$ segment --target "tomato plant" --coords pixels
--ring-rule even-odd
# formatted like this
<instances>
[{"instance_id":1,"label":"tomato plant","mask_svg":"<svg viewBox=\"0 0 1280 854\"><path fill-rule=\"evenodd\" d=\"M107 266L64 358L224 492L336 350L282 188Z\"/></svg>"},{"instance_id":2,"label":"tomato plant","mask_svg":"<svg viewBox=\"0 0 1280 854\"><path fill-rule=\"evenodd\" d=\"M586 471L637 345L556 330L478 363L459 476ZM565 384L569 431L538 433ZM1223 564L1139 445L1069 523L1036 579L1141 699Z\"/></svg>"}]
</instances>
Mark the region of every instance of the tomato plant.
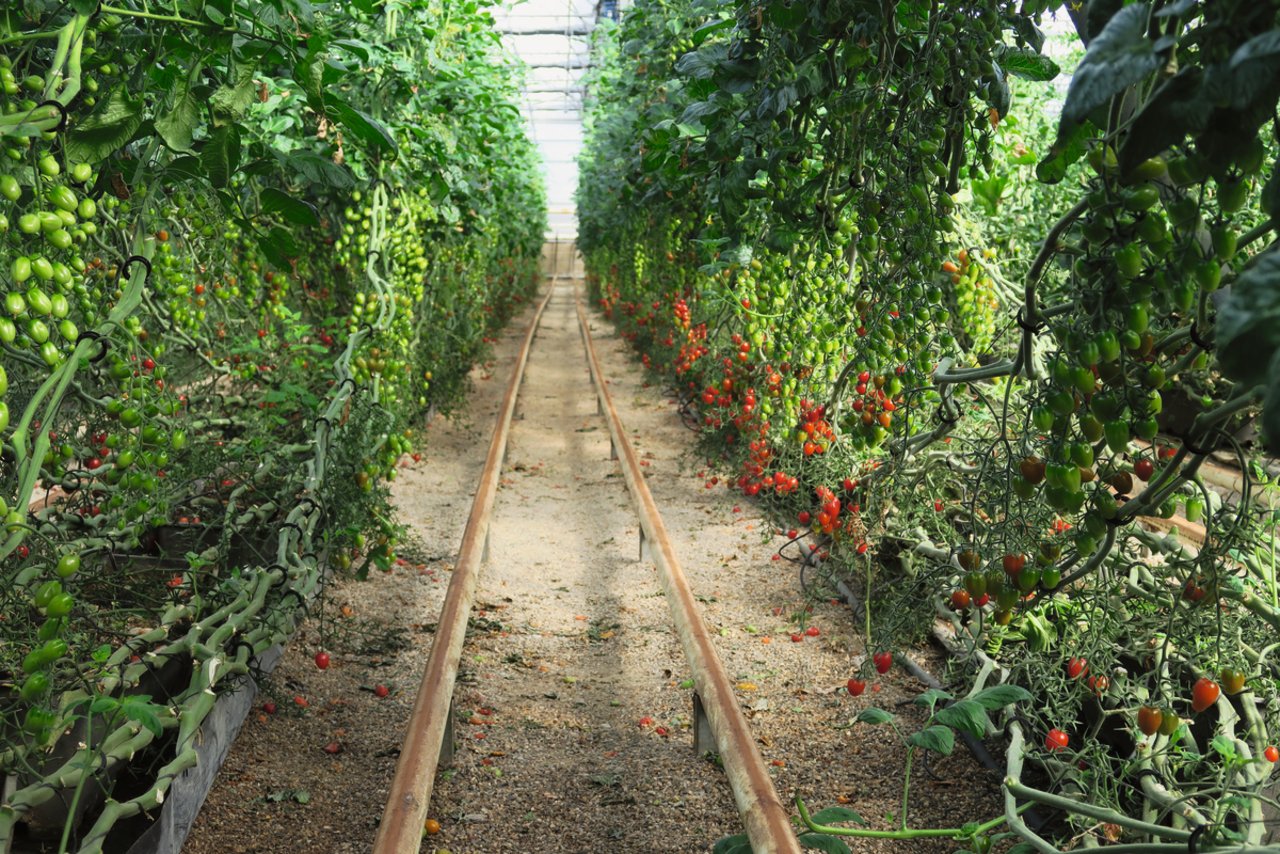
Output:
<instances>
[{"instance_id":1,"label":"tomato plant","mask_svg":"<svg viewBox=\"0 0 1280 854\"><path fill-rule=\"evenodd\" d=\"M127 819L155 813L175 776L196 761L195 744L217 692L237 686L262 652L287 637L323 585L325 555L336 571L393 567L399 530L386 497L399 460L414 448L413 426L428 408L452 404L491 334L533 291L545 220L533 149L517 113L518 93L487 12L478 5L418 0L394 4L227 3L35 2L0 12L0 391L0 435L7 453L0 481L0 772L8 782L0 808L0 849L32 834L31 810L65 788L62 837L85 851L121 846ZM161 704L148 697L161 666L180 673ZM117 789L118 769L132 761L145 785ZM92 715L92 739L75 734Z\"/></svg>"},{"instance_id":2,"label":"tomato plant","mask_svg":"<svg viewBox=\"0 0 1280 854\"><path fill-rule=\"evenodd\" d=\"M1069 768L1036 750L1026 759L1075 796L1118 818L1137 844L1176 844L1181 838L1160 803L1124 794L1142 789L1129 756L1136 743L1104 739L1089 722L1151 707L1178 750L1153 773L1176 800L1195 792L1198 825L1246 824L1265 781L1248 763L1230 763L1220 776L1191 757L1211 755L1215 738L1240 735L1209 703L1186 728L1180 716L1199 676L1232 667L1244 680L1222 678L1232 703L1258 704L1246 741L1256 757L1277 729L1277 667L1268 657L1242 659L1241 649L1267 649L1280 625L1271 515L1253 493L1226 501L1208 485L1208 471L1224 459L1270 483L1262 450L1280 438L1276 324L1280 319L1276 163L1275 10L1271 4L918 2L714 3L638 1L617 27L600 30L579 196L580 237L593 297L652 370L681 395L703 454L721 468L727 487L757 499L783 529L797 522L827 574L857 588L867 611L858 615L867 652L923 640L936 618L948 622L983 672L1032 690L1038 700L1029 722L1006 720L1012 739L1060 728L1075 733L1086 764ZM1062 56L1075 68L1059 111L1041 108ZM1065 818L1071 836L1104 845L1097 811ZM1009 750L1005 765L1022 798L1050 800L1023 781L1022 751ZM1202 544L1164 535L1178 512L1206 531ZM1048 21L1071 26L1065 51L1046 50ZM1014 817L1011 828L1042 850L1047 844ZM988 615L971 607L983 595L994 605ZM969 596L969 609L952 608L958 590ZM1088 658L1077 674L1062 664Z\"/></svg>"}]
</instances>

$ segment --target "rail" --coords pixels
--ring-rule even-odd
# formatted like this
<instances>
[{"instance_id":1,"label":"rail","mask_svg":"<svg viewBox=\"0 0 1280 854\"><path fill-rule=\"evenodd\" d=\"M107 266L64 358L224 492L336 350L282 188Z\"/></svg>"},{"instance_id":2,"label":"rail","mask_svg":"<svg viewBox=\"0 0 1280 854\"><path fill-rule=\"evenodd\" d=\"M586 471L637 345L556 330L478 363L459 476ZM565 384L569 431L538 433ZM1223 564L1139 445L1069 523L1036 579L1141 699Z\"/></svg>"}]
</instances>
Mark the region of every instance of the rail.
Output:
<instances>
[{"instance_id":1,"label":"rail","mask_svg":"<svg viewBox=\"0 0 1280 854\"><path fill-rule=\"evenodd\" d=\"M441 756L451 754L451 704L462 649L486 546L489 527L512 419L531 344L554 288L543 298L527 330L505 394L453 572L415 704L373 849L374 854L413 854L420 849L422 833Z\"/></svg>"},{"instance_id":2,"label":"rail","mask_svg":"<svg viewBox=\"0 0 1280 854\"><path fill-rule=\"evenodd\" d=\"M754 853L800 852L800 846L742 712L732 686L697 607L691 587L676 556L660 514L645 481L638 457L625 432L600 368L582 302L576 298L579 323L600 408L607 421L615 455L620 458L626 484L636 504L642 528L641 555L649 555L658 568L674 622L693 676L696 692L694 699L695 719L705 715ZM695 721L695 739L699 722Z\"/></svg>"}]
</instances>

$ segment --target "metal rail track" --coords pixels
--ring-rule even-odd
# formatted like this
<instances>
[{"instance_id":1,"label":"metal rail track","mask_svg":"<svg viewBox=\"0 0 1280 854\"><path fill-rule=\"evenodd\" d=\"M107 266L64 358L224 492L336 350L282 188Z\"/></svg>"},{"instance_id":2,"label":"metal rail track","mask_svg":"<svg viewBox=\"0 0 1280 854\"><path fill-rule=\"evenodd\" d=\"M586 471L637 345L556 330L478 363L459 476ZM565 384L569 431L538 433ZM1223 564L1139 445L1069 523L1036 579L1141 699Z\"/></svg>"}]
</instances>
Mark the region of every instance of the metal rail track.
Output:
<instances>
[{"instance_id":1,"label":"metal rail track","mask_svg":"<svg viewBox=\"0 0 1280 854\"><path fill-rule=\"evenodd\" d=\"M640 558L652 560L659 570L672 617L694 680L694 750L699 754L710 749L718 753L755 854L799 854L800 846L718 656L644 478L637 455L628 440L605 383L576 287L573 294L600 414L606 417L615 458L619 458L624 478L638 510L641 525ZM547 304L555 290L554 282L528 329L510 379L446 597L373 849L374 854L416 854L419 850L438 766L452 758L452 695L481 565L487 556L487 537L510 426L531 344Z\"/></svg>"},{"instance_id":2,"label":"metal rail track","mask_svg":"<svg viewBox=\"0 0 1280 854\"><path fill-rule=\"evenodd\" d=\"M801 848L766 768L695 601L694 594L676 556L656 504L648 488L638 458L614 406L598 361L581 299L576 299L579 323L601 412L606 416L615 455L621 458L623 474L638 511L642 528L640 551L642 557L650 557L658 568L674 622L694 679L695 739L699 737L703 715L710 730L754 853L799 852Z\"/></svg>"},{"instance_id":3,"label":"metal rail track","mask_svg":"<svg viewBox=\"0 0 1280 854\"><path fill-rule=\"evenodd\" d=\"M477 586L480 566L485 556L488 532L512 419L529 352L544 311L555 288L551 288L540 304L527 330L505 394L461 544L459 556L449 584L431 650L408 725L386 806L374 843L374 854L408 854L419 851L438 764L452 755L451 706L463 644Z\"/></svg>"}]
</instances>

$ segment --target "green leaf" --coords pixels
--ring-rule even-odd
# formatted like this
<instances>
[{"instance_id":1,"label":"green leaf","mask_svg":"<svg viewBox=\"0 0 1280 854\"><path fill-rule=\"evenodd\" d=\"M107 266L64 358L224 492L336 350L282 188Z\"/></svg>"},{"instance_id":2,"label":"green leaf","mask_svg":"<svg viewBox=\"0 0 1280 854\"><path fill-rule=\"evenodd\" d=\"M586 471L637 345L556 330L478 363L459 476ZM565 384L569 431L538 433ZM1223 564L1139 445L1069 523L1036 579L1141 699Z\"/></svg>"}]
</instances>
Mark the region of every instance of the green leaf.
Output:
<instances>
[{"instance_id":1,"label":"green leaf","mask_svg":"<svg viewBox=\"0 0 1280 854\"><path fill-rule=\"evenodd\" d=\"M155 736L159 737L164 730L156 711L164 708L150 702L151 698L145 695L138 696L125 698L121 705L122 710L127 718L141 725Z\"/></svg>"},{"instance_id":2,"label":"green leaf","mask_svg":"<svg viewBox=\"0 0 1280 854\"><path fill-rule=\"evenodd\" d=\"M875 707L871 707L864 710L857 716L856 721L861 723L880 724L892 722L895 719L893 715L881 709Z\"/></svg>"},{"instance_id":3,"label":"green leaf","mask_svg":"<svg viewBox=\"0 0 1280 854\"><path fill-rule=\"evenodd\" d=\"M1239 755L1233 740L1225 735L1219 734L1214 737L1210 744L1211 748L1223 758L1229 760L1238 758Z\"/></svg>"},{"instance_id":4,"label":"green leaf","mask_svg":"<svg viewBox=\"0 0 1280 854\"><path fill-rule=\"evenodd\" d=\"M1259 256L1254 264L1239 276L1221 303L1216 323L1219 364L1226 376L1254 387L1268 380L1268 368L1274 355L1280 347L1280 252L1272 251ZM1280 382L1280 376L1271 374L1272 383Z\"/></svg>"},{"instance_id":5,"label":"green leaf","mask_svg":"<svg viewBox=\"0 0 1280 854\"><path fill-rule=\"evenodd\" d=\"M907 740L908 744L921 747L938 753L942 755L950 755L954 748L954 733L949 727L938 725L933 725L909 736Z\"/></svg>"},{"instance_id":6,"label":"green leaf","mask_svg":"<svg viewBox=\"0 0 1280 854\"><path fill-rule=\"evenodd\" d=\"M1198 133L1208 125L1214 106L1204 91L1202 70L1195 66L1188 66L1162 85L1134 118L1132 127L1119 154L1119 164L1123 173L1152 156L1163 152L1173 144L1182 141L1185 135Z\"/></svg>"},{"instance_id":7,"label":"green leaf","mask_svg":"<svg viewBox=\"0 0 1280 854\"><path fill-rule=\"evenodd\" d=\"M1262 426L1268 450L1274 455L1280 447L1280 381L1273 380L1266 392L1263 403ZM1274 378L1280 376L1280 349L1272 357L1268 374Z\"/></svg>"},{"instance_id":8,"label":"green leaf","mask_svg":"<svg viewBox=\"0 0 1280 854\"><path fill-rule=\"evenodd\" d=\"M331 96L327 100L328 110L334 119L347 128L364 147L373 150L381 150L394 155L397 149L394 138L384 126L365 113Z\"/></svg>"},{"instance_id":9,"label":"green leaf","mask_svg":"<svg viewBox=\"0 0 1280 854\"><path fill-rule=\"evenodd\" d=\"M239 163L240 153L240 132L234 125L227 125L217 129L202 146L199 155L200 163L209 182L216 188L222 188L227 186Z\"/></svg>"},{"instance_id":10,"label":"green leaf","mask_svg":"<svg viewBox=\"0 0 1280 854\"><path fill-rule=\"evenodd\" d=\"M180 80L175 86L173 96L173 106L167 114L157 119L154 123L156 131L168 147L175 152L188 152L192 150L192 146L194 131L200 121L200 103L192 93L189 80Z\"/></svg>"},{"instance_id":11,"label":"green leaf","mask_svg":"<svg viewBox=\"0 0 1280 854\"><path fill-rule=\"evenodd\" d=\"M89 707L89 712L93 714L104 714L113 711L119 707L119 702L116 698L108 696L99 696L92 701Z\"/></svg>"},{"instance_id":12,"label":"green leaf","mask_svg":"<svg viewBox=\"0 0 1280 854\"><path fill-rule=\"evenodd\" d=\"M738 834L722 838L715 843L712 850L712 854L752 854L752 849L747 834Z\"/></svg>"},{"instance_id":13,"label":"green leaf","mask_svg":"<svg viewBox=\"0 0 1280 854\"><path fill-rule=\"evenodd\" d=\"M942 690L933 688L929 688L916 697L913 701L914 704L924 707L929 708L935 707L939 702L945 702L953 699L952 695Z\"/></svg>"},{"instance_id":14,"label":"green leaf","mask_svg":"<svg viewBox=\"0 0 1280 854\"><path fill-rule=\"evenodd\" d=\"M811 816L813 823L821 825L829 825L835 823L850 822L866 826L867 822L858 812L846 807L836 806L826 808Z\"/></svg>"},{"instance_id":15,"label":"green leaf","mask_svg":"<svg viewBox=\"0 0 1280 854\"><path fill-rule=\"evenodd\" d=\"M236 67L234 81L220 86L208 100L215 116L224 121L237 121L242 118L253 100L255 91L253 82L254 68L247 64L241 64Z\"/></svg>"},{"instance_id":16,"label":"green leaf","mask_svg":"<svg viewBox=\"0 0 1280 854\"><path fill-rule=\"evenodd\" d=\"M986 709L979 703L971 699L963 699L951 705L940 710L934 715L934 721L960 731L966 732L979 739L986 736L990 721Z\"/></svg>"},{"instance_id":17,"label":"green leaf","mask_svg":"<svg viewBox=\"0 0 1280 854\"><path fill-rule=\"evenodd\" d=\"M704 43L708 38L716 33L733 28L736 22L731 18L710 22L699 27L695 30L692 36L692 41L695 48Z\"/></svg>"},{"instance_id":18,"label":"green leaf","mask_svg":"<svg viewBox=\"0 0 1280 854\"><path fill-rule=\"evenodd\" d=\"M999 46L995 53L995 60L1007 73L1024 79L1041 82L1050 81L1059 75L1060 69L1052 59L1028 47Z\"/></svg>"},{"instance_id":19,"label":"green leaf","mask_svg":"<svg viewBox=\"0 0 1280 854\"><path fill-rule=\"evenodd\" d=\"M1032 699L1030 692L1019 686L1006 684L993 686L985 689L972 696L970 699L979 704L985 709L991 711L999 710L1011 704L1028 701Z\"/></svg>"},{"instance_id":20,"label":"green leaf","mask_svg":"<svg viewBox=\"0 0 1280 854\"><path fill-rule=\"evenodd\" d=\"M314 153L305 152L294 154L284 159L285 168L311 182L339 191L351 189L355 184L354 179L348 169Z\"/></svg>"},{"instance_id":21,"label":"green leaf","mask_svg":"<svg viewBox=\"0 0 1280 854\"><path fill-rule=\"evenodd\" d=\"M1273 102L1277 77L1280 73L1280 30L1273 29L1247 41L1235 51L1229 62L1230 88L1233 107L1244 108L1260 96L1270 96Z\"/></svg>"},{"instance_id":22,"label":"green leaf","mask_svg":"<svg viewBox=\"0 0 1280 854\"><path fill-rule=\"evenodd\" d=\"M95 111L84 120L73 127L64 137L67 157L73 161L83 161L95 164L100 162L129 142L143 121L142 102L130 100L127 91L122 87L114 89Z\"/></svg>"},{"instance_id":23,"label":"green leaf","mask_svg":"<svg viewBox=\"0 0 1280 854\"><path fill-rule=\"evenodd\" d=\"M259 237L258 242L260 248L271 262L278 267L289 267L291 260L295 258L300 254L300 250L290 231L278 226L272 228L267 234Z\"/></svg>"},{"instance_id":24,"label":"green leaf","mask_svg":"<svg viewBox=\"0 0 1280 854\"><path fill-rule=\"evenodd\" d=\"M803 848L828 852L832 854L850 854L850 850L846 844L836 837L811 832L798 835L797 840Z\"/></svg>"},{"instance_id":25,"label":"green leaf","mask_svg":"<svg viewBox=\"0 0 1280 854\"><path fill-rule=\"evenodd\" d=\"M269 213L277 213L287 221L295 224L307 226L317 226L320 222L314 207L308 203L292 197L280 190L273 188L266 188L260 194L260 201L263 211Z\"/></svg>"},{"instance_id":26,"label":"green leaf","mask_svg":"<svg viewBox=\"0 0 1280 854\"><path fill-rule=\"evenodd\" d=\"M1046 184L1054 184L1063 180L1070 166L1082 158L1087 150L1087 142L1091 136L1091 125L1087 122L1074 127L1065 138L1061 135L1051 148L1047 156L1036 166L1036 174L1039 181Z\"/></svg>"},{"instance_id":27,"label":"green leaf","mask_svg":"<svg viewBox=\"0 0 1280 854\"><path fill-rule=\"evenodd\" d=\"M1108 103L1112 97L1145 78L1159 68L1161 61L1151 40L1146 37L1147 18L1149 11L1147 4L1140 3L1120 9L1091 44L1073 75L1062 110L1060 133L1081 122L1095 109Z\"/></svg>"}]
</instances>

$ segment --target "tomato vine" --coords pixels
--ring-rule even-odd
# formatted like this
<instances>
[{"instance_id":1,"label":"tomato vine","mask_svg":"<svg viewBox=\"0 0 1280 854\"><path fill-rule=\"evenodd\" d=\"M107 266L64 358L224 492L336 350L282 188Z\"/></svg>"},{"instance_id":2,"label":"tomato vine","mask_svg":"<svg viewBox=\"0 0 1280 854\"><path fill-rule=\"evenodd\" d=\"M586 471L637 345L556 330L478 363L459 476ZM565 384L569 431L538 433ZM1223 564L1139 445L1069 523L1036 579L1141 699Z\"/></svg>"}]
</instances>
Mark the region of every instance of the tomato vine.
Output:
<instances>
[{"instance_id":1,"label":"tomato vine","mask_svg":"<svg viewBox=\"0 0 1280 854\"><path fill-rule=\"evenodd\" d=\"M783 530L800 524L804 564L853 587L866 610L869 649L915 640L935 621L977 672L971 696L995 679L1029 688L1038 709L1006 712L1008 826L1031 850L1056 851L1069 837L1183 848L1194 827L1201 845L1256 844L1267 832L1260 813L1275 770L1263 755L1277 728L1274 638L1279 616L1266 452L1280 441L1275 288L1277 9L1275 4L967 2L679 2L640 2L600 43L580 195L581 241L596 298L633 343L684 394L707 454L730 471L729 487L766 501ZM1031 91L1060 74L1045 48L1045 23L1071 30L1083 51L1055 121L1046 121ZM1025 822L1019 800L1063 811L1060 839ZM1238 496L1213 489L1205 470L1223 462L1248 474ZM1178 514L1205 531L1200 543L1166 536L1157 524ZM1224 669L1245 679L1241 692L1218 695L1204 685ZM1042 790L1022 780L1028 760L1052 783ZM1068 659L1088 659L1089 676L1067 677Z\"/></svg>"},{"instance_id":2,"label":"tomato vine","mask_svg":"<svg viewBox=\"0 0 1280 854\"><path fill-rule=\"evenodd\" d=\"M411 427L426 409L451 405L489 336L532 291L544 225L542 190L517 106L517 82L483 3L444 0L315 4L290 0L184 0L168 4L38 1L0 12L0 277L6 293L0 319L0 483L4 531L0 549L0 771L9 781L0 808L0 848L20 833L57 842L61 850L102 851L123 819L159 808L174 778L195 763L198 734L220 691L239 685L262 653L288 636L332 571L393 568L397 530L386 502L387 484L414 443Z\"/></svg>"}]
</instances>

